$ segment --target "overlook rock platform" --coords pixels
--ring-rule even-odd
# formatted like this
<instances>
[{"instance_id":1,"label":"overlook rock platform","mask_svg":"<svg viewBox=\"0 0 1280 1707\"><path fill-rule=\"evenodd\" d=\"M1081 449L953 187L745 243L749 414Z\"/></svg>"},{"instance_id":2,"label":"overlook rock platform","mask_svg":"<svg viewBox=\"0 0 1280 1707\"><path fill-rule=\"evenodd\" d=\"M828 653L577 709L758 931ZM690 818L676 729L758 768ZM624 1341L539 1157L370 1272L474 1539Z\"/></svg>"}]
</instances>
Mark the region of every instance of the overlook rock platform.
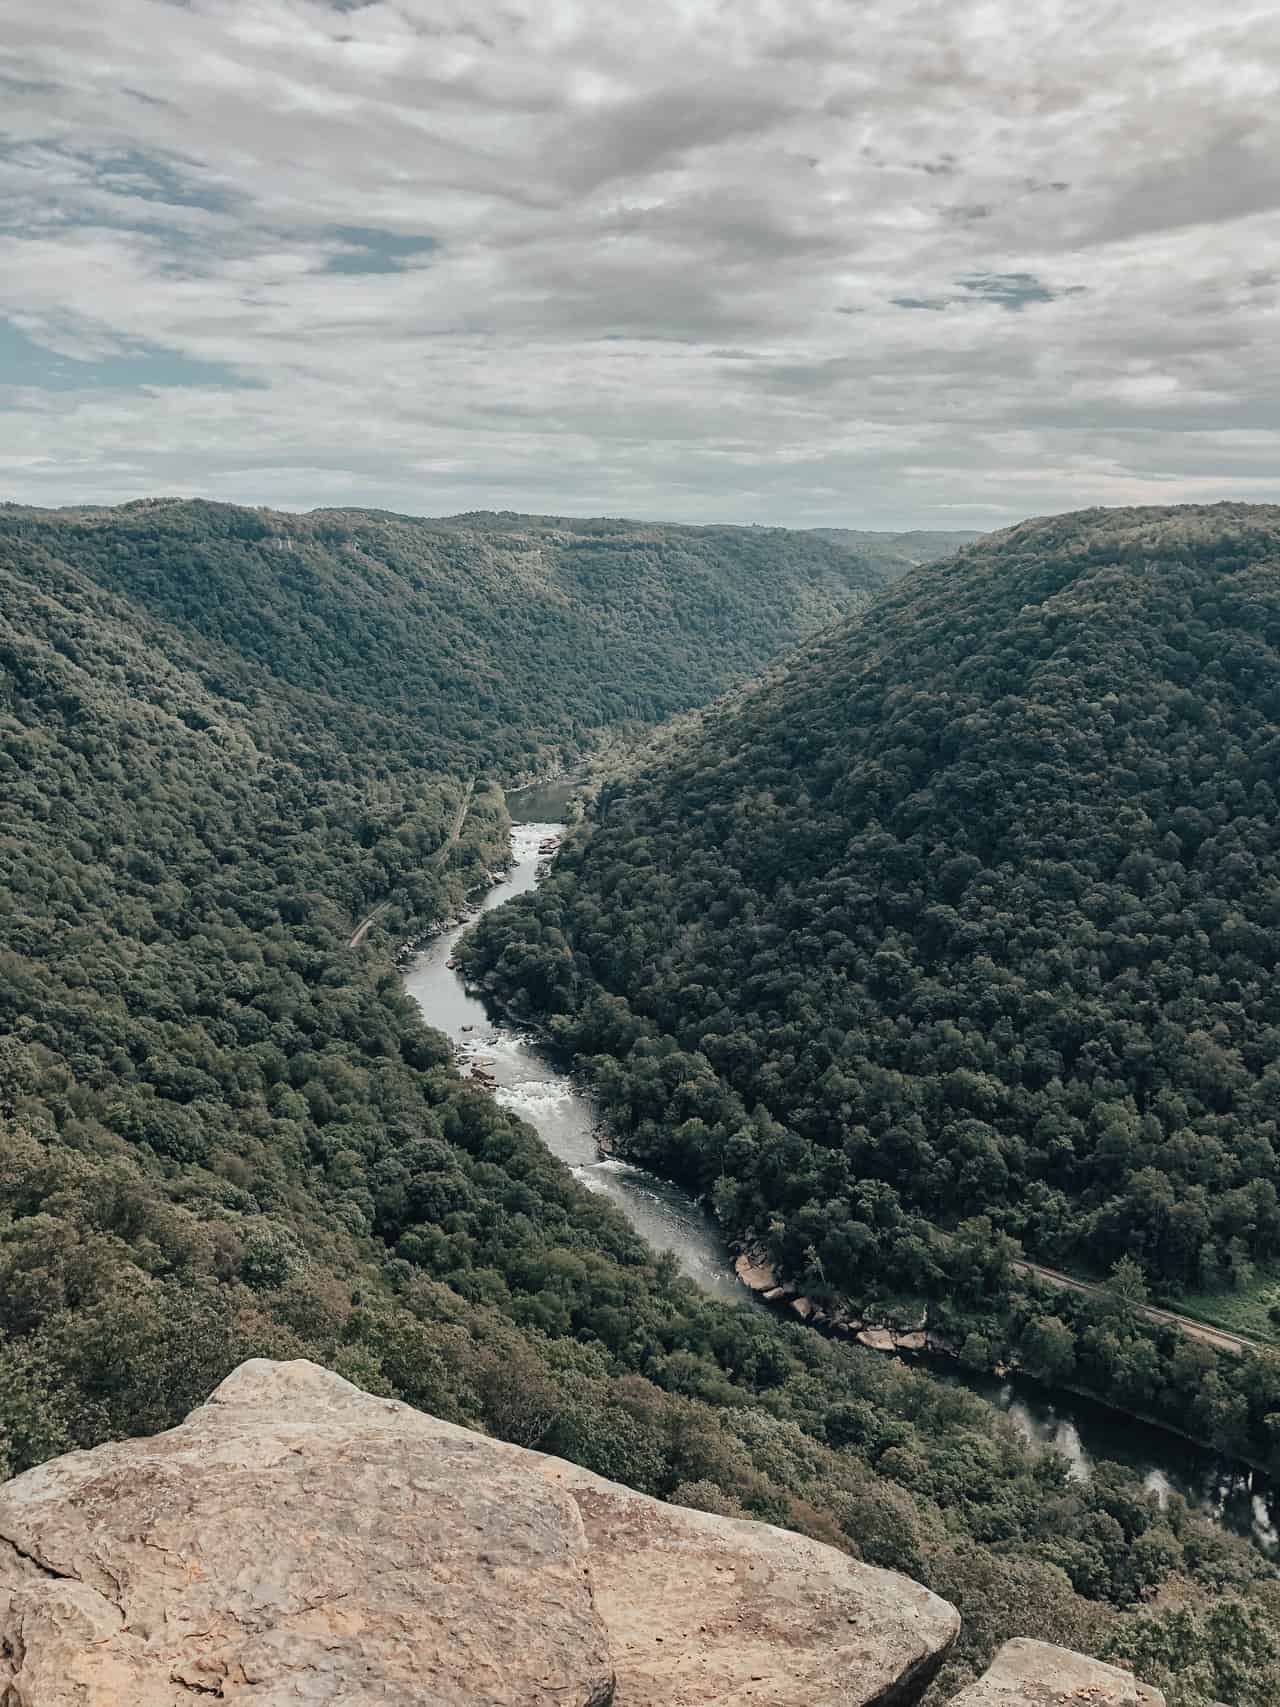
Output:
<instances>
[{"instance_id":1,"label":"overlook rock platform","mask_svg":"<svg viewBox=\"0 0 1280 1707\"><path fill-rule=\"evenodd\" d=\"M787 1531L667 1505L553 1458L500 1443L367 1393L309 1362L243 1364L176 1430L60 1457L0 1487L0 1698L16 1707L189 1707L203 1699L275 1707L912 1707L920 1699L959 1630L955 1609L918 1584ZM1012 1642L956 1707L1162 1707L1160 1697L1123 1672L1034 1642Z\"/></svg>"}]
</instances>

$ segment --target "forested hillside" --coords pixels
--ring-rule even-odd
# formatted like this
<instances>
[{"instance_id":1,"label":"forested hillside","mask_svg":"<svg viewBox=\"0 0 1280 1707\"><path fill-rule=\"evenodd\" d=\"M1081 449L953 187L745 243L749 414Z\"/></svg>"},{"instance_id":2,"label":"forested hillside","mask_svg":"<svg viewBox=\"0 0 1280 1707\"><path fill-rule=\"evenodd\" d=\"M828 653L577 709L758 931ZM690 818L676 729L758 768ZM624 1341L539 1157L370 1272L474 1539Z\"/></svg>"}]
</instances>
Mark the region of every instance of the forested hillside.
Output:
<instances>
[{"instance_id":1,"label":"forested hillside","mask_svg":"<svg viewBox=\"0 0 1280 1707\"><path fill-rule=\"evenodd\" d=\"M838 528L822 528L813 530L818 536L878 566L887 582L898 578L912 568L947 557L982 537L980 533L973 531L916 530L897 533L885 533Z\"/></svg>"},{"instance_id":2,"label":"forested hillside","mask_svg":"<svg viewBox=\"0 0 1280 1707\"><path fill-rule=\"evenodd\" d=\"M1239 1707L1265 1707L1280 1689L1276 1578L1259 1554L1111 1469L1077 1485L1056 1456L1035 1456L980 1402L901 1367L699 1295L548 1154L532 1131L454 1073L445 1042L422 1026L390 963L395 933L453 908L506 847L502 778L610 716L652 715L728 681L736 658L763 656L767 623L730 645L734 598L674 569L656 579L683 632L666 652L625 574L599 593L531 568L532 602L510 598L511 554L480 575L489 523L441 535L467 566L448 585L468 615L453 619L426 562L394 573L367 548L408 526L391 519L276 518L204 505L156 505L105 514L0 514L0 1467L18 1469L70 1447L169 1425L247 1355L310 1356L361 1383L686 1503L790 1525L921 1577L964 1609L964 1641L943 1683L951 1687L1008 1635L1027 1631L1130 1661L1185 1707L1226 1695ZM814 615L835 593L802 594L805 573L752 536L758 599L779 630L787 581ZM610 608L626 667L576 642ZM347 947L356 920L387 896L394 905L360 949ZM336 557L312 533L330 526L350 530ZM476 783L456 846L448 838L472 778ZM485 624L504 587L510 608Z\"/></svg>"},{"instance_id":3,"label":"forested hillside","mask_svg":"<svg viewBox=\"0 0 1280 1707\"><path fill-rule=\"evenodd\" d=\"M509 776L623 722L651 723L703 703L749 676L789 644L860 607L898 568L800 531L675 527L484 514L437 521L358 511L317 511L302 516L166 499L100 511L0 509L0 553L57 560L187 637L212 692L288 696L291 717L305 694L307 716L353 752L379 747L433 768L497 765Z\"/></svg>"},{"instance_id":4,"label":"forested hillside","mask_svg":"<svg viewBox=\"0 0 1280 1707\"><path fill-rule=\"evenodd\" d=\"M728 1230L763 1236L776 1260L811 1296L927 1300L978 1363L1014 1354L1051 1378L1073 1379L1233 1450L1280 1466L1280 1360L1223 1358L1133 1318L1144 1288L1241 1313L1251 1332L1268 1338L1279 1248L1280 990L1280 510L1226 505L1205 509L1094 512L1025 524L908 577L865 616L801 653L783 679L716 716L659 771L613 786L542 892L486 924L469 953L497 989L539 1009L594 1070L635 1155L708 1192ZM1043 1263L1105 1278L1120 1260L1118 1317L1066 1293L1050 1301L1012 1262L1019 1248Z\"/></svg>"}]
</instances>

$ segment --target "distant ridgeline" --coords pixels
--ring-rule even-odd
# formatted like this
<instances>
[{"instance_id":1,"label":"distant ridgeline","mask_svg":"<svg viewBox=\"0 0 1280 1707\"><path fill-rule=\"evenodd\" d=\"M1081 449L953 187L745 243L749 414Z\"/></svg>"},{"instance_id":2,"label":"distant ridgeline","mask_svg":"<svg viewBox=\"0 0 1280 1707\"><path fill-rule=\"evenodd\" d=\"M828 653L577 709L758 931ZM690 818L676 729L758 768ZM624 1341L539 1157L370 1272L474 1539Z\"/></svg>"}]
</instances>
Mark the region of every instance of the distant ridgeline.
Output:
<instances>
[{"instance_id":1,"label":"distant ridgeline","mask_svg":"<svg viewBox=\"0 0 1280 1707\"><path fill-rule=\"evenodd\" d=\"M267 698L352 751L382 748L388 762L459 770L490 764L509 776L625 721L650 723L702 704L748 677L789 645L855 610L906 566L890 535L880 551L851 551L813 533L753 528L700 528L484 514L434 521L369 511L325 510L297 516L200 502L154 499L103 511L34 511L0 506L0 561L57 590L70 581L121 596L149 618L154 634L181 634L209 691L258 704Z\"/></svg>"},{"instance_id":2,"label":"distant ridgeline","mask_svg":"<svg viewBox=\"0 0 1280 1707\"><path fill-rule=\"evenodd\" d=\"M1146 1288L1267 1342L1280 1315L1280 979L1280 508L1226 506L1095 512L1027 523L909 575L863 616L793 658L787 675L717 716L659 769L611 786L543 889L485 924L468 953L493 987L537 1008L591 1068L631 1155L709 1194L726 1229L763 1240L775 1265L814 1301L843 1296L915 1320L921 1305L975 1364L1017 1359L1048 1380L1079 1384L1280 1471L1280 1356L1228 1356L1141 1315ZM1016 1242L1039 1263L1115 1282L1106 1301L1043 1289L1018 1268Z\"/></svg>"},{"instance_id":3,"label":"distant ridgeline","mask_svg":"<svg viewBox=\"0 0 1280 1707\"><path fill-rule=\"evenodd\" d=\"M166 501L105 512L0 511L0 1462L17 1471L68 1449L170 1426L246 1357L311 1358L361 1385L695 1508L756 1516L909 1572L961 1608L966 1625L939 1687L959 1688L1005 1637L1027 1633L1134 1665L1180 1706L1273 1707L1280 1693L1278 1582L1262 1556L1110 1467L1076 1486L1057 1457L1037 1457L982 1403L899 1365L699 1295L548 1154L531 1129L455 1075L445 1041L422 1025L391 967L395 941L456 907L506 853L502 779L548 766L617 721L654 719L721 693L813 626L856 608L883 572L814 535L476 517L440 524L347 512L298 517ZM870 1226L886 1265L900 1263L894 1191L866 1157L930 1129L927 1110L883 1120L869 1104L906 1070L848 1070L849 1161L811 1133L798 1091L813 1037L870 1051L877 1007L859 1029L824 985L816 1025L801 1012L786 1050L752 1039L762 983L826 978L836 928L804 935L808 890L775 922L783 870L812 834L815 873L849 842L814 804L814 742L827 742L818 669L811 725L784 722L794 685L775 698L789 750L738 795L768 729L753 706L722 784L691 758L663 788L704 801L705 830L677 815L626 832L606 861L620 889L554 884L553 910L591 946L592 969L525 911L538 943L508 954L553 969L542 995L565 1007L593 975L633 987L637 1002L590 996L595 1050L652 1031L634 1061L637 1142L657 1153L674 1098L745 1095L776 1114L734 1118L709 1173L730 1226L779 1219L773 1245L798 1270L814 1257L844 1278L824 1204L852 1253ZM917 601L944 646L950 617L936 589L964 583L966 567L920 579L875 622L882 633ZM1215 748L1191 870L1222 834L1211 793L1234 779L1235 749ZM1225 1105L1218 1148L1198 1101L1182 1123L1208 1156L1234 1156L1236 1113ZM1195 1070L1233 1058L1232 1010L1220 1008ZM998 1107L969 1125L1009 1170L1010 1125ZM1069 1137L1090 1120L1064 1057L1060 1118ZM754 907L760 956L744 964L723 928ZM659 924L634 888L646 838L648 869L672 905ZM695 1176L704 1142L693 1107L671 1129ZM1219 727L1195 713L1194 674L1175 725L1196 743ZM1202 932L1232 931L1249 963L1253 913L1244 905ZM999 1069L963 1060L947 1072L1000 1096ZM947 868L938 901L963 923L967 886ZM900 755L877 735L887 822ZM655 978L671 991L661 1021L644 1018L639 993ZM599 846L642 800L634 791L609 803ZM998 1030L953 1017L957 1055ZM925 681L931 663L905 645L893 673ZM848 927L883 936L869 902L851 901ZM725 1075L777 1074L779 1088L730 1089ZM348 946L359 922L386 902L360 948ZM873 1199L840 1197L852 1168ZM894 958L873 974L883 992L901 975ZM828 1156L832 1174L815 1189L804 1172ZM1002 878L1013 930L1027 911ZM1072 1227L1078 1199L1062 1187L1062 1225ZM832 736L831 791L847 768ZM1178 1205L1191 1191L1163 1159ZM683 1056L658 1035L678 1022ZM1004 644L983 616L981 646Z\"/></svg>"}]
</instances>

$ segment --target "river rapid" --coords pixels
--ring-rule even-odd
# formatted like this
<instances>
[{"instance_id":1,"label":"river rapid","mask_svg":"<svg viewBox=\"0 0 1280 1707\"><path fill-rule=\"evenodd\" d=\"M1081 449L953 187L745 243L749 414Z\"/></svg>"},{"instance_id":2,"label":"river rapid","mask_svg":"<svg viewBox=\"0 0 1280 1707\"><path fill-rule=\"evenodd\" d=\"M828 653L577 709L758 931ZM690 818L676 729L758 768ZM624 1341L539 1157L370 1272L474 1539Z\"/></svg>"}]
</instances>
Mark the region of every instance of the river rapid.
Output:
<instances>
[{"instance_id":1,"label":"river rapid","mask_svg":"<svg viewBox=\"0 0 1280 1707\"><path fill-rule=\"evenodd\" d=\"M611 1197L651 1246L674 1254L682 1271L709 1293L734 1302L753 1298L734 1275L730 1256L716 1226L700 1204L676 1186L607 1154L608 1133L587 1088L552 1060L533 1035L465 990L460 973L447 965L470 920L433 939L407 969L404 982L427 1022L453 1042L463 1072L474 1064L491 1077L496 1100L528 1121L585 1186ZM929 1369L937 1378L963 1385L1004 1412L1031 1444L1066 1456L1073 1475L1087 1480L1096 1459L1115 1459L1133 1468L1161 1497L1176 1491L1198 1509L1275 1555L1280 1554L1280 1495L1247 1469L1204 1451L1174 1435L1089 1400L1049 1390L1025 1376L985 1377L930 1359ZM573 789L564 783L511 794L513 866L480 904L486 912L537 885L541 845L563 833L559 818Z\"/></svg>"},{"instance_id":2,"label":"river rapid","mask_svg":"<svg viewBox=\"0 0 1280 1707\"><path fill-rule=\"evenodd\" d=\"M451 1039L463 1073L476 1064L495 1080L495 1099L533 1125L547 1145L584 1185L613 1199L652 1247L676 1254L682 1270L708 1292L739 1300L747 1294L734 1274L717 1228L703 1209L683 1191L656 1176L605 1154L600 1145L605 1129L588 1091L543 1052L533 1036L508 1020L497 1018L481 998L466 991L460 974L447 965L470 923L448 930L417 955L405 974L405 988L418 1004L426 1021ZM536 886L540 843L561 834L563 824L544 821L516 823L512 836L514 864L504 879L485 896L479 911L487 911ZM514 814L519 810L518 797L508 802Z\"/></svg>"}]
</instances>

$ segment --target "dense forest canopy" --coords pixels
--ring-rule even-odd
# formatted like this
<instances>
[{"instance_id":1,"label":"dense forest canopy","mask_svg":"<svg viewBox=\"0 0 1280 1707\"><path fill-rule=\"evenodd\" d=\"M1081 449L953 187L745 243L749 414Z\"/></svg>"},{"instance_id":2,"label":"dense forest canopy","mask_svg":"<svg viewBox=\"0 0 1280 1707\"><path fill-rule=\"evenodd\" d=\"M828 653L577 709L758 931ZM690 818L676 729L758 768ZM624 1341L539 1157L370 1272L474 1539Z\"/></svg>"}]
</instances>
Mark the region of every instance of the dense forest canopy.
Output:
<instances>
[{"instance_id":1,"label":"dense forest canopy","mask_svg":"<svg viewBox=\"0 0 1280 1707\"><path fill-rule=\"evenodd\" d=\"M846 550L884 566L886 581L895 579L910 569L951 555L982 537L980 533L972 530L946 531L918 530L889 534L839 528L820 528L813 531L820 537L836 544Z\"/></svg>"},{"instance_id":2,"label":"dense forest canopy","mask_svg":"<svg viewBox=\"0 0 1280 1707\"><path fill-rule=\"evenodd\" d=\"M755 672L787 645L851 612L906 566L893 553L849 552L812 533L756 528L671 527L485 514L435 521L367 511L323 510L302 515L166 499L98 511L39 511L0 506L0 562L16 553L29 569L46 556L186 636L207 687L249 699L284 694L353 750L377 745L437 768L497 765L508 777L604 727L653 722L704 703Z\"/></svg>"},{"instance_id":3,"label":"dense forest canopy","mask_svg":"<svg viewBox=\"0 0 1280 1707\"><path fill-rule=\"evenodd\" d=\"M562 543L510 546L507 517L433 525L369 516L285 518L209 505L157 504L106 512L0 512L0 1464L18 1470L68 1448L171 1424L246 1355L311 1356L362 1384L689 1504L787 1524L923 1578L963 1608L966 1634L943 1684L954 1688L1007 1635L1029 1631L1131 1662L1188 1707L1222 1696L1257 1707L1277 1696L1277 1578L1260 1555L1110 1468L1079 1485L975 1399L898 1365L697 1293L549 1155L530 1128L455 1075L445 1041L422 1026L390 963L396 938L451 910L505 854L508 825L500 781L612 719L653 716L717 689L860 589L814 545L713 529L703 558L683 531L605 526L601 559ZM347 946L359 918L390 900L362 948Z\"/></svg>"},{"instance_id":4,"label":"dense forest canopy","mask_svg":"<svg viewBox=\"0 0 1280 1707\"><path fill-rule=\"evenodd\" d=\"M1280 1247L1280 809L1280 510L1224 504L1204 509L1101 511L1024 524L906 578L864 615L798 653L783 678L702 723L701 733L657 770L605 789L596 816L540 893L485 924L470 954L496 987L539 1007L580 1054L601 1056L596 1078L629 1128L631 1152L709 1192L730 1230L759 1233L806 1291L954 1299L966 1225L986 1217L978 1245L1103 1277L1122 1258L1134 1265L1130 1283L1170 1295L1268 1296ZM1276 1377L1247 1395L1193 1392L1195 1370L1173 1382L1167 1360L1086 1348L1079 1366L1068 1335L1056 1363L1136 1406L1175 1415L1203 1437L1262 1458L1278 1451Z\"/></svg>"}]
</instances>

